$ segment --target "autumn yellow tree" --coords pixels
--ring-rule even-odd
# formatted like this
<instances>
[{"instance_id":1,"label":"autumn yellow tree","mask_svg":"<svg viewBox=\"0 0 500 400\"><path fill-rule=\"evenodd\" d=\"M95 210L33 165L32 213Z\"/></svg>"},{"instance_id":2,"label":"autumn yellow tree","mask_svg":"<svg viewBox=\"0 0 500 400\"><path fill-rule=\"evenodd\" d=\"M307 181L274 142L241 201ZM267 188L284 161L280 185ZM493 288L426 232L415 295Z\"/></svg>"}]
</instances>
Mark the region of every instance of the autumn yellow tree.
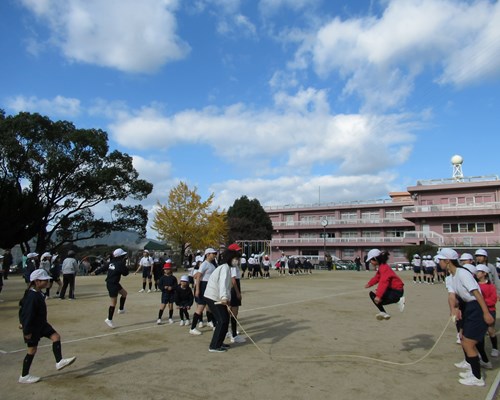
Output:
<instances>
[{"instance_id":1,"label":"autumn yellow tree","mask_svg":"<svg viewBox=\"0 0 500 400\"><path fill-rule=\"evenodd\" d=\"M225 211L220 211L219 209L211 210L211 208L214 196L213 192L205 201L201 201L201 197L197 192L197 187L191 190L186 183L181 182L170 191L167 204L163 205L158 202L157 204L158 208L153 219L152 229L158 233L159 239L164 240L179 247L182 264L186 250L190 245L192 249L202 249L208 247L217 247L225 242L228 230Z\"/></svg>"}]
</instances>

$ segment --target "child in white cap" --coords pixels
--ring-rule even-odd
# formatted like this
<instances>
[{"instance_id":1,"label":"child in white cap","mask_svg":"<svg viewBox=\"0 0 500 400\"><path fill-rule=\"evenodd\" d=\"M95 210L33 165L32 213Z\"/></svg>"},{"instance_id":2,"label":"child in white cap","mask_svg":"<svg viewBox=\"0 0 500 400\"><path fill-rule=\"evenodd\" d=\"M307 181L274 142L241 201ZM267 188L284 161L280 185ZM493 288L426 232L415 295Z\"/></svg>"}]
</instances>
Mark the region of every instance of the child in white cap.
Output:
<instances>
[{"instance_id":1,"label":"child in white cap","mask_svg":"<svg viewBox=\"0 0 500 400\"><path fill-rule=\"evenodd\" d=\"M379 320L388 320L391 316L385 310L383 306L385 305L397 303L400 311L404 310L405 301L404 294L404 283L387 263L389 256L389 252L382 252L378 249L373 249L368 252L367 260L376 270L376 275L365 285L365 289L378 284L376 292L370 291L369 295L371 299L380 312L375 316Z\"/></svg>"},{"instance_id":2,"label":"child in white cap","mask_svg":"<svg viewBox=\"0 0 500 400\"><path fill-rule=\"evenodd\" d=\"M179 326L190 326L190 320L189 311L194 301L194 296L191 288L189 285L189 279L188 275L182 275L180 279L180 283L177 287L175 293L175 303L179 311L180 321Z\"/></svg>"},{"instance_id":3,"label":"child in white cap","mask_svg":"<svg viewBox=\"0 0 500 400\"><path fill-rule=\"evenodd\" d=\"M480 289L489 311L495 321L496 319L496 303L498 299L495 286L490 282L489 277L490 270L486 265L480 264L476 266L476 273L477 279L479 283ZM495 322L494 323L488 326L488 335L490 339L492 346L491 357L498 357L499 355L498 346L495 328Z\"/></svg>"},{"instance_id":4,"label":"child in white cap","mask_svg":"<svg viewBox=\"0 0 500 400\"><path fill-rule=\"evenodd\" d=\"M29 374L31 365L37 351L38 343L42 337L50 338L52 342L52 349L56 362L56 369L60 370L71 364L75 361L76 357L66 358L62 358L61 337L47 321L47 309L45 301L45 297L41 290L46 288L51 278L45 270L41 269L37 269L30 274L30 285L21 302L20 319L22 327L24 340L28 348L27 353L24 359L22 369L22 373L18 381L20 383L37 383L41 378Z\"/></svg>"},{"instance_id":5,"label":"child in white cap","mask_svg":"<svg viewBox=\"0 0 500 400\"><path fill-rule=\"evenodd\" d=\"M463 368L467 370L459 374L460 376L459 382L464 385L473 386L484 386L485 383L481 375L481 365L477 347L477 344L484 339L488 326L494 322L493 318L490 314L480 290L479 285L472 274L458 263L459 256L456 251L450 248L443 248L437 256L439 260L441 267L446 269L452 276L451 281L452 289L456 296L456 303L454 309L454 317L458 320L463 320L461 345L465 354L465 360L454 365L458 368ZM465 305L460 307L459 304Z\"/></svg>"}]
</instances>

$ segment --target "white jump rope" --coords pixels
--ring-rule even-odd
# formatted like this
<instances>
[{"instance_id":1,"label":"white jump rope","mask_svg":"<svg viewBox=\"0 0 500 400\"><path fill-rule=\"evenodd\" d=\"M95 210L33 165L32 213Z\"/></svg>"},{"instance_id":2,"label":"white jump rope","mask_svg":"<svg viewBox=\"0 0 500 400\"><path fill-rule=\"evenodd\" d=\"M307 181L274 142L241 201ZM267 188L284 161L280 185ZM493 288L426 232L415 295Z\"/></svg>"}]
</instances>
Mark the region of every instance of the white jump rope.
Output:
<instances>
[{"instance_id":1,"label":"white jump rope","mask_svg":"<svg viewBox=\"0 0 500 400\"><path fill-rule=\"evenodd\" d=\"M449 325L450 321L455 320L451 316L434 344L428 352L418 359L414 361L405 363L389 361L366 356L350 354L333 354L321 356L307 357L300 357L300 361L320 361L332 358L354 358L378 362L391 365L406 366L414 365L422 361L430 355L441 340ZM299 360L299 357L285 356L273 356L263 351L246 331L228 306L229 314L236 320L237 324L257 349L260 352L272 360Z\"/></svg>"}]
</instances>

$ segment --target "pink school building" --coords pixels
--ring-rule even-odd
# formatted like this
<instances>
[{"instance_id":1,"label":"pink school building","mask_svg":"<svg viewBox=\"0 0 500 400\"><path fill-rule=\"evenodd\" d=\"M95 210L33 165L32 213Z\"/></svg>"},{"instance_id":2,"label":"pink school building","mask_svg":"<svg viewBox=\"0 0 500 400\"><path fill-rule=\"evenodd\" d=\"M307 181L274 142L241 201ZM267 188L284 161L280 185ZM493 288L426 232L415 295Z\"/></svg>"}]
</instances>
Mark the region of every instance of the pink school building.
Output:
<instances>
[{"instance_id":1,"label":"pink school building","mask_svg":"<svg viewBox=\"0 0 500 400\"><path fill-rule=\"evenodd\" d=\"M466 252L481 247L489 250L490 260L494 262L493 256L500 256L500 180L496 175L486 177L458 178L424 181L418 181L416 185L407 188L407 192L389 193L389 199L370 201L355 201L347 203L335 203L315 205L275 206L265 208L273 224L273 236L270 244L272 260L280 257L282 251L289 255L309 256L316 259L323 259L325 251L338 258L352 260L358 256L362 259L370 248L387 249L391 254L391 262L406 261L404 250L405 246L425 243L433 244L439 247L452 247Z\"/></svg>"}]
</instances>

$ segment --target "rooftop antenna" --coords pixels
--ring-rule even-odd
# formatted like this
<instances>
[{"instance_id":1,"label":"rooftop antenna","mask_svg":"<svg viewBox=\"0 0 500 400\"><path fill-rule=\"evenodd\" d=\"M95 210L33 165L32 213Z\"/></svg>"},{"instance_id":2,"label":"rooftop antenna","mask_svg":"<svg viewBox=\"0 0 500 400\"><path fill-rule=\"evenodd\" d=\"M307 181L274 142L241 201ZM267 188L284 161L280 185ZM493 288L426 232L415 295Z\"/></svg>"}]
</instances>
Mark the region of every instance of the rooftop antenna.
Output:
<instances>
[{"instance_id":1,"label":"rooftop antenna","mask_svg":"<svg viewBox=\"0 0 500 400\"><path fill-rule=\"evenodd\" d=\"M453 174L452 178L456 181L459 182L463 181L463 173L462 171L463 157L459 155L455 155L451 158L451 162L453 166Z\"/></svg>"}]
</instances>

